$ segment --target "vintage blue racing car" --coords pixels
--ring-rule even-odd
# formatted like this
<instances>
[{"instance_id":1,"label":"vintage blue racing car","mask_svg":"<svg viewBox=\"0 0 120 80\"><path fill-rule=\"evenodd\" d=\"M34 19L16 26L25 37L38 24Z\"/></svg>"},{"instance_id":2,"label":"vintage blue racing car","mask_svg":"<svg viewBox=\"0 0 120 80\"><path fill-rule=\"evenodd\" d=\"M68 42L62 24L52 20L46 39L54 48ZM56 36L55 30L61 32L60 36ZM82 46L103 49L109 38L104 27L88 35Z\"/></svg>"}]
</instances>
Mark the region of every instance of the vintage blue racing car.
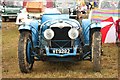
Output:
<instances>
[{"instance_id":1,"label":"vintage blue racing car","mask_svg":"<svg viewBox=\"0 0 120 80\"><path fill-rule=\"evenodd\" d=\"M97 22L93 23L88 19L84 19L80 22L76 17L78 15L71 13L73 12L67 11L69 12L68 14L64 14L60 13L58 9L54 8L47 8L47 10L42 14L40 18L26 14L27 18L23 20L25 17L21 18L20 17L16 20L18 20L18 23L20 35L19 39L18 52L19 65L21 72L26 73L30 72L33 66L35 60L36 61L58 61L65 62L63 61L70 62L77 61L88 60L92 62L93 64L93 70L96 71L100 71L101 65L100 67L101 55L101 32L100 34L101 25L98 23Z\"/></svg>"}]
</instances>

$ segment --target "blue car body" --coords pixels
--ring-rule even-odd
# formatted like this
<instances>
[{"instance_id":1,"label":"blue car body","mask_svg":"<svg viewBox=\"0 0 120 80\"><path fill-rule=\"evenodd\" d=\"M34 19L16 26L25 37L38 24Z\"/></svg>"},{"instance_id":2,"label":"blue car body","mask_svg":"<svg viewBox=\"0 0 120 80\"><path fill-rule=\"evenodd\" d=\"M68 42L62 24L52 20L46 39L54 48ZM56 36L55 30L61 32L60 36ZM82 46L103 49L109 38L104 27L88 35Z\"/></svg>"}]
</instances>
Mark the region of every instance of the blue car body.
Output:
<instances>
[{"instance_id":1,"label":"blue car body","mask_svg":"<svg viewBox=\"0 0 120 80\"><path fill-rule=\"evenodd\" d=\"M81 25L77 20L73 19L70 19L70 18L69 14L46 14L42 15L42 16L41 20L33 20L28 23L26 23L23 25L19 26L19 31L26 30L30 31L32 35L32 39L34 47L37 48L41 49L43 50L43 54L42 55L40 50L40 56L39 53L35 52L33 52L33 56L35 56L39 59L37 60L46 60L50 61L49 60L55 61L59 60L57 61L69 61L73 60L69 58L78 56L77 60L80 60L88 56L89 55L91 55L91 49L89 49L86 51L82 52L82 56L81 53L78 51L83 47L90 46L90 31L93 29L100 29L101 27L102 26L98 23L92 23L91 20L87 19L83 19ZM61 28L61 32L57 33L58 38L59 37L62 37L61 40L51 40L51 43L54 43L58 45L55 45L51 47L49 45L48 40L46 40L44 36L44 32L45 30L50 28L50 26L58 23L62 23L60 22L65 23L72 26L72 28L75 28L79 30L82 30L82 33L79 35L82 35L82 38L84 38L82 42L81 43L81 39L77 38L73 41L74 43L74 45L68 47L67 45L66 47L67 44L70 45L69 42L71 42L70 38L69 40L62 40L65 38L63 38L65 34L64 33ZM60 48L62 50L69 50L69 53L61 53L59 54L55 53L58 51L55 50L58 50L59 52ZM57 44L59 43L61 43L61 44ZM29 52L28 55L30 54ZM51 58L53 59L48 59ZM59 29L58 31L60 31Z\"/></svg>"}]
</instances>

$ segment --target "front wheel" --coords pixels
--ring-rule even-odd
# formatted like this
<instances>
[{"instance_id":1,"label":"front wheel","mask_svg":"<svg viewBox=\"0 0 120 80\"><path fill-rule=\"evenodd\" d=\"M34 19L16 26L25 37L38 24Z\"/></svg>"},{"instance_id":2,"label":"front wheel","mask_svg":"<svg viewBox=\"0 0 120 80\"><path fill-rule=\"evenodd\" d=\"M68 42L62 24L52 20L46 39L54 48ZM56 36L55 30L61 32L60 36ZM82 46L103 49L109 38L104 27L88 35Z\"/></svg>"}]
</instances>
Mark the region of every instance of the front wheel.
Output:
<instances>
[{"instance_id":1,"label":"front wheel","mask_svg":"<svg viewBox=\"0 0 120 80\"><path fill-rule=\"evenodd\" d=\"M18 48L18 55L19 63L19 67L21 71L21 72L26 73L30 72L32 69L34 61L34 57L32 55L32 51L33 45L30 32L28 31L24 31L20 33L19 43Z\"/></svg>"},{"instance_id":2,"label":"front wheel","mask_svg":"<svg viewBox=\"0 0 120 80\"><path fill-rule=\"evenodd\" d=\"M93 66L93 70L99 72L101 68L101 35L100 31L95 31L94 33L93 31L92 38L92 56Z\"/></svg>"}]
</instances>

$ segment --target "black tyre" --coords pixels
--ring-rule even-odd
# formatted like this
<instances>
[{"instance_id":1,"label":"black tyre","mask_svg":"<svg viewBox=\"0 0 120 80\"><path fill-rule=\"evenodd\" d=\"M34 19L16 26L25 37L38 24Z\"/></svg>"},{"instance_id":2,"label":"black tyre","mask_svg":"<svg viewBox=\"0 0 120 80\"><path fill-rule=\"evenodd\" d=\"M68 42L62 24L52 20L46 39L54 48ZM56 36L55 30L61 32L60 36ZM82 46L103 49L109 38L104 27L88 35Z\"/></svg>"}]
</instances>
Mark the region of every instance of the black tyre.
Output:
<instances>
[{"instance_id":1,"label":"black tyre","mask_svg":"<svg viewBox=\"0 0 120 80\"><path fill-rule=\"evenodd\" d=\"M95 31L92 35L92 56L93 66L93 70L97 72L99 72L101 68L101 35L100 31Z\"/></svg>"},{"instance_id":2,"label":"black tyre","mask_svg":"<svg viewBox=\"0 0 120 80\"><path fill-rule=\"evenodd\" d=\"M19 67L21 71L21 72L26 73L31 72L33 65L34 61L34 57L32 56L32 52L33 44L31 39L31 35L29 31L22 31L20 35L18 49L18 55L19 63Z\"/></svg>"}]
</instances>

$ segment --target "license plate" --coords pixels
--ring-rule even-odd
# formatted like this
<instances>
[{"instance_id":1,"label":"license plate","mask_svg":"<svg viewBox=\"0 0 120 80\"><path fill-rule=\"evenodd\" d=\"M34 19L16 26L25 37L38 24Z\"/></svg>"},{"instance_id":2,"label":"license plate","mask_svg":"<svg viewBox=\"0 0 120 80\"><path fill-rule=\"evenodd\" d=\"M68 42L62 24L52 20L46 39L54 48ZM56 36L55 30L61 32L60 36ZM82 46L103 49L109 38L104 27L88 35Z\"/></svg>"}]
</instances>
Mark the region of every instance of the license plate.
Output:
<instances>
[{"instance_id":1,"label":"license plate","mask_svg":"<svg viewBox=\"0 0 120 80\"><path fill-rule=\"evenodd\" d=\"M70 53L70 49L54 49L53 52L55 54L66 54Z\"/></svg>"}]
</instances>

